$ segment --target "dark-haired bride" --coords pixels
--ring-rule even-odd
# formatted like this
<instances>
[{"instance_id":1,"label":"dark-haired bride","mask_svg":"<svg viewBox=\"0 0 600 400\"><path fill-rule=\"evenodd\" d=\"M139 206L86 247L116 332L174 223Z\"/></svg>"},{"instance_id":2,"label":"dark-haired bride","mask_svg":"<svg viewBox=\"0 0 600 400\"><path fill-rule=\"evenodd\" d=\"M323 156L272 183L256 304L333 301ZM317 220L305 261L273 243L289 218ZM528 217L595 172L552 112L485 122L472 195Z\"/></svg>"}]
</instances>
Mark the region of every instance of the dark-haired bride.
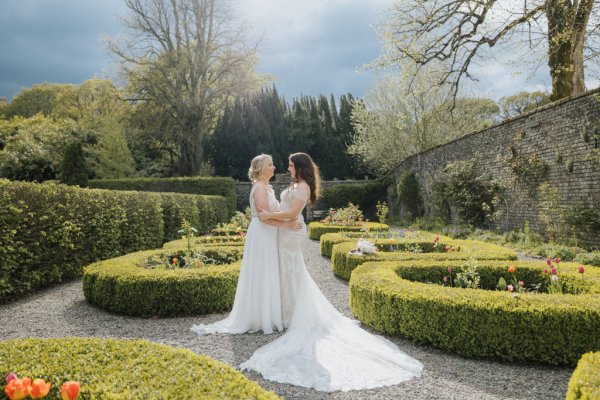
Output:
<instances>
[{"instance_id":1,"label":"dark-haired bride","mask_svg":"<svg viewBox=\"0 0 600 400\"><path fill-rule=\"evenodd\" d=\"M344 316L335 309L318 288L306 270L301 247L306 238L306 227L301 230L280 229L278 247L281 290L282 323L287 329L286 333L274 341L257 350L250 359L241 365L242 369L255 370L269 380L326 391L366 389L397 384L420 375L423 367L421 363L404 353L393 343L382 337L373 335L360 328L355 321ZM282 193L279 211L265 211L258 213L262 221L289 220L304 224L301 213L307 202L314 202L319 192L319 171L312 159L306 153L294 153L289 158L289 171L293 179L292 185Z\"/></svg>"}]
</instances>

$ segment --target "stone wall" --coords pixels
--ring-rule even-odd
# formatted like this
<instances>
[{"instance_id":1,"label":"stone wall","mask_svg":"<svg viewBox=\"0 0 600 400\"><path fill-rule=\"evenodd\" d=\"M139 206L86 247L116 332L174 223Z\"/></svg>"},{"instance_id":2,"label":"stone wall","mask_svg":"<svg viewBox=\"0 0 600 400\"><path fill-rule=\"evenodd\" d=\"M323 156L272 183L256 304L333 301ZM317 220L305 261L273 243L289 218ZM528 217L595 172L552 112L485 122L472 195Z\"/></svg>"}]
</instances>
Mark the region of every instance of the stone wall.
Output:
<instances>
[{"instance_id":1,"label":"stone wall","mask_svg":"<svg viewBox=\"0 0 600 400\"><path fill-rule=\"evenodd\" d=\"M527 220L532 228L543 229L543 224L539 217L539 185L545 181L557 190L561 206L568 209L584 203L600 213L600 98L600 88L579 96L555 102L520 116L411 157L403 162L394 172L396 180L404 171L413 170L419 182L424 202L426 215L432 215L432 183L441 170L450 162L461 160L474 160L479 172L486 171L493 178L507 184L510 189L505 192L507 217L495 223L500 229L522 228ZM543 162L548 166L542 175L536 166ZM589 244L598 247L600 237L590 238ZM521 173L516 173L514 168L518 163Z\"/></svg>"}]
</instances>

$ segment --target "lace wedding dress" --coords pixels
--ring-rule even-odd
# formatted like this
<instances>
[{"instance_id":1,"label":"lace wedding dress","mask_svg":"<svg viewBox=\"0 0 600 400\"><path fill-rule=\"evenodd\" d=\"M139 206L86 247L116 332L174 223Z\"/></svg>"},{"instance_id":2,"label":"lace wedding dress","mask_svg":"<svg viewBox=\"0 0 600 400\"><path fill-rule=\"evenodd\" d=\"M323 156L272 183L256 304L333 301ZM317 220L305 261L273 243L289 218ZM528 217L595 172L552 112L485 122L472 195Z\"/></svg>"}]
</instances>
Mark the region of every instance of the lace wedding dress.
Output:
<instances>
[{"instance_id":1,"label":"lace wedding dress","mask_svg":"<svg viewBox=\"0 0 600 400\"><path fill-rule=\"evenodd\" d=\"M324 296L306 270L302 253L302 245L306 238L306 230L298 231L280 229L278 242L281 280L283 322L288 328L286 333L274 341L257 350L248 361L240 365L241 369L257 371L268 380L316 389L320 391L357 390L392 385L420 376L423 367L421 363L402 352L396 345L382 337L373 335L360 328L357 322L340 314ZM310 192L308 185L302 184L282 192L280 210L288 210L295 197L306 203Z\"/></svg>"},{"instance_id":2,"label":"lace wedding dress","mask_svg":"<svg viewBox=\"0 0 600 400\"><path fill-rule=\"evenodd\" d=\"M282 331L280 281L277 248L278 228L264 223L259 220L254 199L255 190L266 190L268 194L268 201L269 211L277 211L278 203L272 189L255 182L250 193L250 205L252 218L247 231L241 267L232 311L227 318L210 325L195 325L190 329L199 335L219 333L240 334L247 332L263 331L266 335L276 330Z\"/></svg>"}]
</instances>

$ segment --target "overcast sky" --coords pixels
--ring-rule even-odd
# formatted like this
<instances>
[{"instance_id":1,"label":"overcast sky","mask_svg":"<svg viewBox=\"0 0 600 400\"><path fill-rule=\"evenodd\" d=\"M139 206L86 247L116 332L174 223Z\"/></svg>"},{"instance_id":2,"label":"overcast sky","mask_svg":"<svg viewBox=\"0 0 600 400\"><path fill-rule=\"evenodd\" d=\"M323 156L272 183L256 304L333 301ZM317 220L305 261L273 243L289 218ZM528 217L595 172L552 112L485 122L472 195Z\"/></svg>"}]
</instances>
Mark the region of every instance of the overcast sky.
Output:
<instances>
[{"instance_id":1,"label":"overcast sky","mask_svg":"<svg viewBox=\"0 0 600 400\"><path fill-rule=\"evenodd\" d=\"M274 76L276 86L288 101L303 94L307 95L351 93L359 98L373 83L373 73L357 72L362 65L371 61L380 53L381 47L374 28L391 0L233 0L238 15L253 25L256 33L262 35L259 71ZM43 82L80 83L92 77L115 77L111 59L102 45L101 35L117 36L122 27L119 17L125 14L124 0L0 0L0 97L12 98L21 88ZM525 75L514 76L515 69L502 64L490 63L478 69L481 82L474 89L479 95L497 98L524 90L549 88L550 81L546 67L542 67L528 82Z\"/></svg>"}]
</instances>

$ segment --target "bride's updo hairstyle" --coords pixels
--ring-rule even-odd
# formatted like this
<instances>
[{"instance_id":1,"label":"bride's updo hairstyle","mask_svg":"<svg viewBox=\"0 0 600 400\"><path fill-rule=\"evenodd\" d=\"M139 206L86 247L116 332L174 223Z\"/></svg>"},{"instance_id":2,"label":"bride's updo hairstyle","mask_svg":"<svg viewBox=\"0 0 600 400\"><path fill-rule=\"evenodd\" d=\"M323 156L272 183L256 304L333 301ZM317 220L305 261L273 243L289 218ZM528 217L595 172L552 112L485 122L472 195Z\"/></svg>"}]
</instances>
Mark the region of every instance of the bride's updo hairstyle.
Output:
<instances>
[{"instance_id":1,"label":"bride's updo hairstyle","mask_svg":"<svg viewBox=\"0 0 600 400\"><path fill-rule=\"evenodd\" d=\"M309 155L305 153L300 152L290 155L289 160L294 164L295 172L295 180L303 179L309 186L311 191L309 202L313 204L320 195L320 175L318 166L317 166Z\"/></svg>"},{"instance_id":2,"label":"bride's updo hairstyle","mask_svg":"<svg viewBox=\"0 0 600 400\"><path fill-rule=\"evenodd\" d=\"M264 154L260 154L252 159L248 174L249 179L253 182L261 178L262 172L264 168L272 158L270 155Z\"/></svg>"}]
</instances>

